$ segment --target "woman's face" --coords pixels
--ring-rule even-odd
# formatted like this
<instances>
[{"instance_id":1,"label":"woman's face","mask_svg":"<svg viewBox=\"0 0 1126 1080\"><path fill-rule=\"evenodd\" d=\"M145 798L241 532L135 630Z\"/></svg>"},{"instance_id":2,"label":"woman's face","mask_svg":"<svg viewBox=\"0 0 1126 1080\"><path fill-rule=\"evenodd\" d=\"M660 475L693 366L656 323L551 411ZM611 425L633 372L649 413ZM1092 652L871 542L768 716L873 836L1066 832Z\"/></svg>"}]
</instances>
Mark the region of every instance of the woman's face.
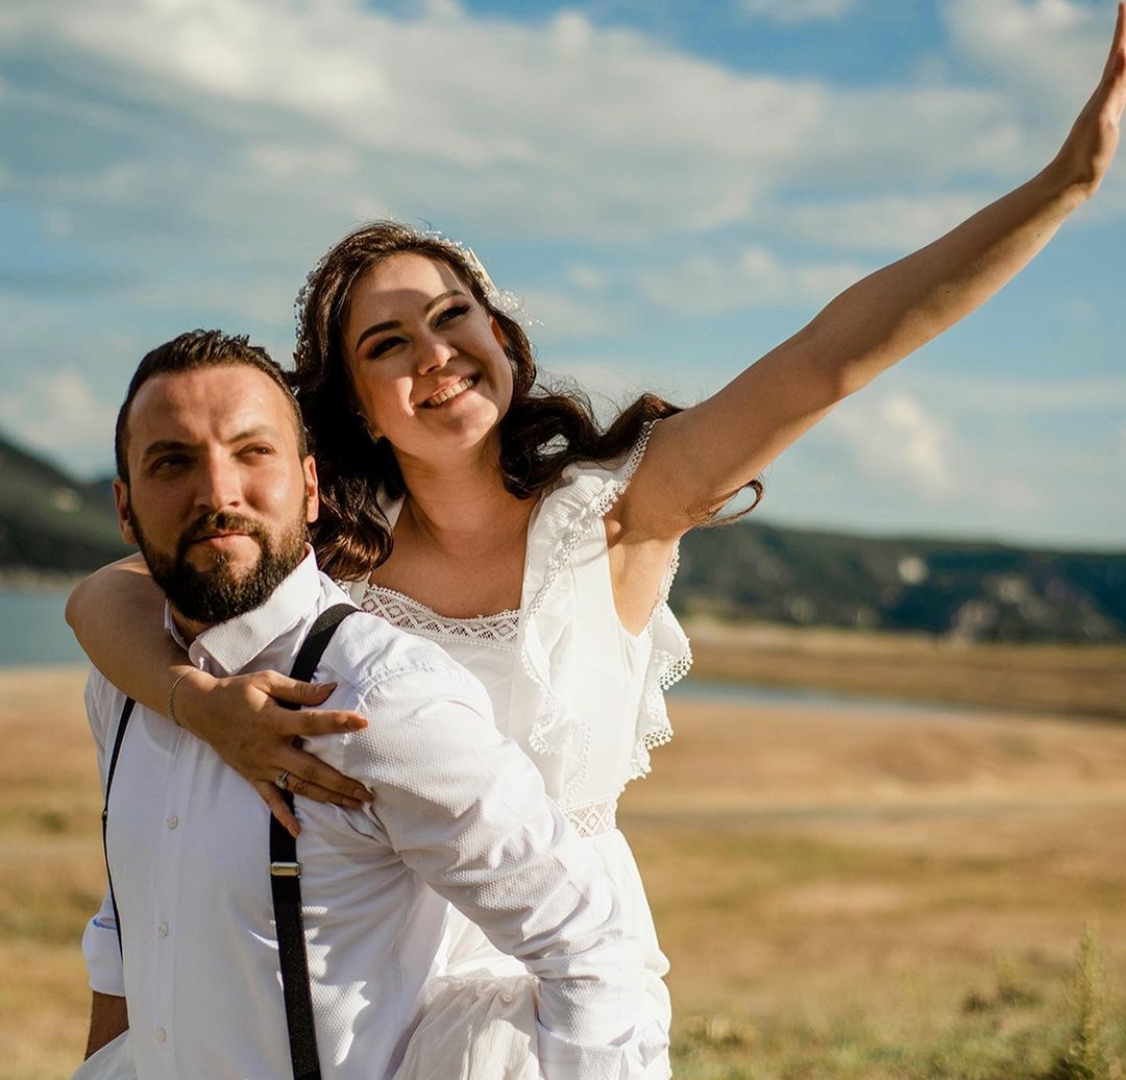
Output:
<instances>
[{"instance_id":1,"label":"woman's face","mask_svg":"<svg viewBox=\"0 0 1126 1080\"><path fill-rule=\"evenodd\" d=\"M435 455L480 446L493 434L512 401L513 369L504 351L501 329L449 265L420 254L404 253L389 257L360 278L351 293L343 333L346 364L363 414L374 437L386 437L399 455L432 460Z\"/></svg>"}]
</instances>

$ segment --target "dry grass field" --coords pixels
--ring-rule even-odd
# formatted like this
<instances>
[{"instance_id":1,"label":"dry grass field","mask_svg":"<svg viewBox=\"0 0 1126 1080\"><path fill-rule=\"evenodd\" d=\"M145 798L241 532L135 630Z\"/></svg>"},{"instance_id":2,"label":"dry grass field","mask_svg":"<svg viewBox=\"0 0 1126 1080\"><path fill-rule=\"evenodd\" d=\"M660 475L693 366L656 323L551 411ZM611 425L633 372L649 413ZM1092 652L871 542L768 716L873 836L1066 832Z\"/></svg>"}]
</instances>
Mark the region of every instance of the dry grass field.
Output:
<instances>
[{"instance_id":1,"label":"dry grass field","mask_svg":"<svg viewBox=\"0 0 1126 1080\"><path fill-rule=\"evenodd\" d=\"M1103 965L1104 1021L1089 1016L1093 1061L1102 1053L1105 1077L1122 1075L1117 1061L1126 1051L1121 998L1126 979L1126 726L1097 717L1122 718L1126 650L1102 650L1014 655L1008 672L998 654L951 650L963 663L938 677L949 684L1021 682L1035 668L1043 694L1009 711L761 707L675 699L675 743L654 753L655 774L626 792L620 822L638 853L672 971L678 1076L691 1080L825 1080L941 1077L1058 1080L1087 1075L1063 1060L1082 1009L1075 999L1074 958L1086 925L1095 926ZM79 950L80 931L102 892L98 792L77 669L0 670L0 966L0 1080L45 1080L67 1076L82 1051L88 998ZM925 643L887 641L893 678L853 686L856 646L831 637L819 648L795 634L742 647L743 665L757 671L804 661L820 686L835 663L852 689L906 695L897 679L909 653L927 654ZM864 644L866 671L879 670L878 648ZM716 674L699 635L693 638L706 674ZM924 698L943 697L926 682ZM1061 694L1081 704L1063 710Z\"/></svg>"}]
</instances>

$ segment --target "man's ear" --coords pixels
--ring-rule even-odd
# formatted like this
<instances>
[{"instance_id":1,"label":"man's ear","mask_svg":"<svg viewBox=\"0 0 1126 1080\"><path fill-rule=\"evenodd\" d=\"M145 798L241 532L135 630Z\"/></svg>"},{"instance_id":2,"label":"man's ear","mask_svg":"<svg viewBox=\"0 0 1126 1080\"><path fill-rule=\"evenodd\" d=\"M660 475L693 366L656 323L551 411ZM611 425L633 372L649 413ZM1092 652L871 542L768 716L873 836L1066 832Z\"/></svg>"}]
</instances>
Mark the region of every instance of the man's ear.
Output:
<instances>
[{"instance_id":1,"label":"man's ear","mask_svg":"<svg viewBox=\"0 0 1126 1080\"><path fill-rule=\"evenodd\" d=\"M129 505L129 496L128 487L122 480L115 478L113 482L113 488L119 527L122 536L127 544L136 545L137 541L133 528Z\"/></svg>"},{"instance_id":2,"label":"man's ear","mask_svg":"<svg viewBox=\"0 0 1126 1080\"><path fill-rule=\"evenodd\" d=\"M305 518L307 523L315 522L319 515L319 484L316 469L315 461L312 455L306 455L302 462L305 485L306 499L306 507Z\"/></svg>"}]
</instances>

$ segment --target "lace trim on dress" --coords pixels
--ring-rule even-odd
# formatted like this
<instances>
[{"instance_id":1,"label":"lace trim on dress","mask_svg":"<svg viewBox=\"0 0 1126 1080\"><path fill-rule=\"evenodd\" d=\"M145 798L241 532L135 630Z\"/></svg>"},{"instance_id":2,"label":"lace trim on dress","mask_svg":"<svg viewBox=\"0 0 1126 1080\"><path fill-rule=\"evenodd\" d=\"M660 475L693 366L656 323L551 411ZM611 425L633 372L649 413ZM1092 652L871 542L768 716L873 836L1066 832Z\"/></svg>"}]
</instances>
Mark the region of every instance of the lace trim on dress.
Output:
<instances>
[{"instance_id":1,"label":"lace trim on dress","mask_svg":"<svg viewBox=\"0 0 1126 1080\"><path fill-rule=\"evenodd\" d=\"M518 637L520 613L515 610L507 610L493 615L459 618L443 616L410 597L390 589L368 583L360 601L360 606L364 611L377 615L392 625L416 635L435 641L467 641L505 651L515 650Z\"/></svg>"},{"instance_id":2,"label":"lace trim on dress","mask_svg":"<svg viewBox=\"0 0 1126 1080\"><path fill-rule=\"evenodd\" d=\"M566 810L565 815L572 824L580 837L588 838L616 830L616 800L608 800Z\"/></svg>"},{"instance_id":3,"label":"lace trim on dress","mask_svg":"<svg viewBox=\"0 0 1126 1080\"><path fill-rule=\"evenodd\" d=\"M607 481L602 491L571 520L549 563L542 582L527 609L526 619L529 631L534 627L534 621L560 574L570 561L577 545L592 527L599 524L628 486L644 455L654 424L650 422L643 430L626 460L619 476ZM546 680L533 662L525 642L521 657L526 674L538 688L546 706L547 716L536 722L530 733L530 745L534 751L549 755L557 754L569 749L575 751L576 765L557 801L563 804L581 786L587 774L590 733L586 723L574 720L561 731L565 713ZM671 732L659 741L669 741ZM579 742L577 748L571 745L576 738Z\"/></svg>"},{"instance_id":4,"label":"lace trim on dress","mask_svg":"<svg viewBox=\"0 0 1126 1080\"><path fill-rule=\"evenodd\" d=\"M661 591L650 625L653 641L653 652L644 693L644 706L651 726L644 732L636 745L631 765L631 779L637 779L648 774L650 768L648 751L671 741L673 733L664 701L664 692L687 674L691 667L693 659L688 640L666 603L679 563L679 546L674 551L665 575Z\"/></svg>"}]
</instances>

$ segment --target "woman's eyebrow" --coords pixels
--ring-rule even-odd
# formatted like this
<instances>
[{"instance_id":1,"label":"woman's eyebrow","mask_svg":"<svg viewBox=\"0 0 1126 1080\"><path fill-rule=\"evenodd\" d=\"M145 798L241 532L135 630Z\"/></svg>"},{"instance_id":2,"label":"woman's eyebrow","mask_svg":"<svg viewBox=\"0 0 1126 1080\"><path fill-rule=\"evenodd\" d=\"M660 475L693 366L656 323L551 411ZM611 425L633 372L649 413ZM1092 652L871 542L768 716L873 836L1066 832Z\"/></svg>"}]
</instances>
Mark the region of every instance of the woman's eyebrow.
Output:
<instances>
[{"instance_id":1,"label":"woman's eyebrow","mask_svg":"<svg viewBox=\"0 0 1126 1080\"><path fill-rule=\"evenodd\" d=\"M374 334L399 327L403 324L398 320L390 320L370 326L360 333L353 350L358 351L363 342ZM461 289L451 289L431 299L423 309L428 313L437 305L451 296L466 296Z\"/></svg>"},{"instance_id":2,"label":"woman's eyebrow","mask_svg":"<svg viewBox=\"0 0 1126 1080\"><path fill-rule=\"evenodd\" d=\"M362 331L357 340L354 347L354 351L358 351L360 347L366 339L375 334L383 331L401 326L401 322L397 320L392 320L373 325Z\"/></svg>"}]
</instances>

